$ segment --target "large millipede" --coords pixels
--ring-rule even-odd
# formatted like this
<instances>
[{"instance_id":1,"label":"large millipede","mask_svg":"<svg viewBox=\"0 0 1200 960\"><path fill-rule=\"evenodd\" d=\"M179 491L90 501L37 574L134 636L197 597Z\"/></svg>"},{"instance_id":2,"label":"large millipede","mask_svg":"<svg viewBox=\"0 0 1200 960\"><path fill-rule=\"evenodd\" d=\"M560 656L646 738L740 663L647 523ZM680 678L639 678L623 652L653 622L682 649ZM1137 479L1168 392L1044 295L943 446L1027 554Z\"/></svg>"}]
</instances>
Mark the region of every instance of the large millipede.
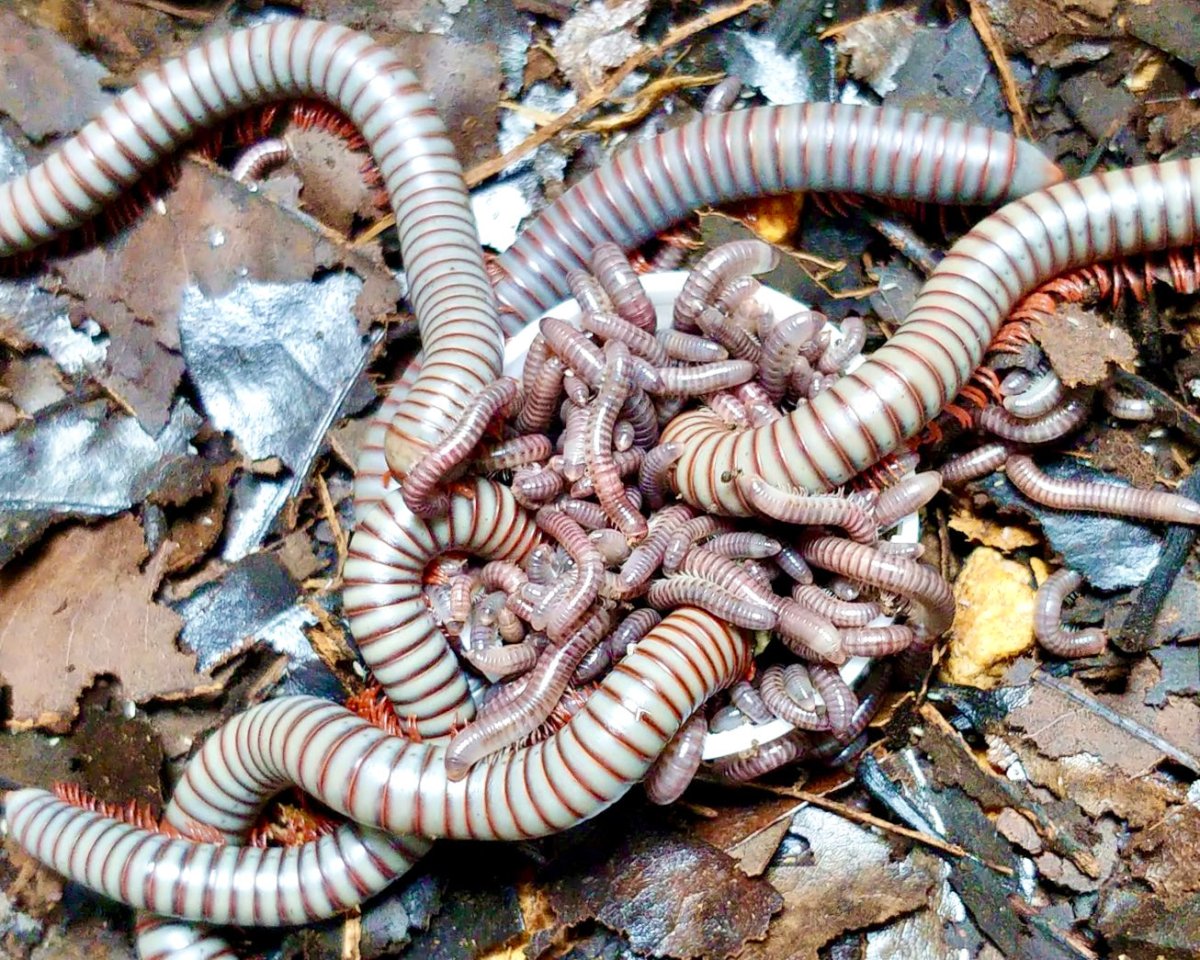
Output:
<instances>
[{"instance_id":1,"label":"large millipede","mask_svg":"<svg viewBox=\"0 0 1200 960\"><path fill-rule=\"evenodd\" d=\"M436 741L472 716L468 684L422 593L427 564L449 549L504 563L505 608L558 640L578 635L596 595L621 602L647 591L666 607L712 595L753 626L777 623L786 646L808 660L835 738L816 744L796 735L779 740L774 753L725 765L740 776L801 755L839 755L878 701L881 679L859 702L828 664L844 661L843 636L832 622L797 600L770 592L772 554L738 561L704 546L683 545L679 579L646 585L677 531L696 511L742 516L751 512L746 490L768 497L772 488L819 492L841 485L911 437L958 393L1015 301L1050 276L1095 259L1193 243L1200 221L1200 162L1144 167L1046 187L1062 178L1035 148L986 129L891 109L812 104L709 115L623 153L548 208L500 261L501 279L493 296L467 204L465 186L429 100L392 55L355 31L300 19L234 32L151 74L22 179L0 186L0 254L29 249L90 217L196 129L254 103L316 95L338 106L361 131L388 185L425 352L402 391L385 402L387 420L358 472L363 514L346 571L346 608L365 660L401 719L428 742L391 735L339 706L311 698L280 698L252 708L223 725L192 758L164 820L185 837L217 829L227 844L179 839L79 809L38 790L8 795L7 814L13 837L64 874L161 915L218 923L283 924L326 916L358 902L402 872L434 837L512 839L544 835L586 819L612 803L641 778L715 691L743 678L751 648L736 627L689 604L613 633L621 660L564 726L542 741L483 764L447 770L447 744ZM418 470L421 519L398 491L385 495L385 448L392 471L405 476L461 423L478 396L497 389L503 343L497 297L510 331L562 297L594 251L608 241L628 250L704 204L791 190L849 191L912 199L980 203L1020 197L972 230L937 267L904 326L878 353L783 417L774 405L795 383L775 369L765 388L752 380L755 360L713 356L715 350L751 355L759 345L730 330L721 347L704 347L719 369L654 367L671 350L697 348L624 333L620 349L563 336L561 382L602 387L602 411L589 421L578 413L580 474L565 479L603 491L602 504L634 540L642 540L614 576L598 559L600 537L593 541L569 511L543 504L535 523L519 498L541 495L474 478L431 492L439 484ZM914 560L869 545L816 533L778 550L777 568L812 581L805 561L916 601L920 627L933 636L948 624L954 602L941 578ZM626 436L658 435L648 396L675 398L730 388L720 408L745 418L746 428L731 430L714 410L691 410L666 423L645 493L661 499L671 488L696 510L675 504L658 511L642 530L638 490L619 479L646 462L635 449L611 453L621 415ZM263 805L276 791L294 784L355 822L313 842L272 852L241 846ZM616 319L591 329L620 331L618 320L650 334L630 272L605 249L596 266ZM146 930L138 947L145 956L217 956L228 948L218 937L164 923ZM546 534L569 552L555 584L533 578L535 550ZM695 758L696 720L654 790L660 797L679 790L679 778ZM854 635L859 648L882 652L913 641L912 629ZM841 370L846 358L825 356L824 368Z\"/></svg>"}]
</instances>

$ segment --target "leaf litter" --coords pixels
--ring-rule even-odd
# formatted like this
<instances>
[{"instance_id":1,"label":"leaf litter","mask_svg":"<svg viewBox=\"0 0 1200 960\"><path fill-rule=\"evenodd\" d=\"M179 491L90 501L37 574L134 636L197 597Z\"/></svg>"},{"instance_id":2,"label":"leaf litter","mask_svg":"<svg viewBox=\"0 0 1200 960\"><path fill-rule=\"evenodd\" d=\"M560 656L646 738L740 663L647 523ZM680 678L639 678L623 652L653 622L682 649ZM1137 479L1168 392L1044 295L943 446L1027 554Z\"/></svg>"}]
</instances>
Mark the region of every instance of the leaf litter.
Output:
<instances>
[{"instance_id":1,"label":"leaf litter","mask_svg":"<svg viewBox=\"0 0 1200 960\"><path fill-rule=\"evenodd\" d=\"M0 742L0 774L6 787L73 777L109 800L160 799L187 752L227 715L276 691L339 697L360 687L338 600L338 562L351 521L349 465L381 378L413 350L389 216L343 131L280 117L292 156L257 184L235 184L225 171L239 151L236 136L217 151L183 156L140 194L143 214L49 259L44 270L0 281L0 580L0 663L11 734ZM1104 955L1192 957L1200 940L1200 882L1195 866L1198 717L1194 564L1183 564L1156 626L1127 649L1069 667L1028 657L1033 586L1061 562L1083 570L1094 592L1072 610L1085 621L1118 620L1131 608L1128 587L1154 582L1173 535L1105 518L1068 516L1029 505L999 477L973 484L946 528L932 530L946 568L958 571L959 628L921 689L889 701L856 771L819 777L803 796L699 783L667 815L649 813L636 795L576 835L506 849L491 872L463 875L464 848L450 844L354 918L287 935L287 947L314 956L650 957L1087 958ZM1008 129L1025 122L1069 172L1200 148L1200 117L1190 99L1189 0L972 0L947 18L910 6L874 14L785 3L707 12L700 23L668 3L359 3L355 0L307 0L304 12L371 30L413 64L436 100L472 184L485 243L505 248L528 217L609 152L695 113L707 89L675 81L738 72L758 100L839 99L911 106ZM12 177L150 64L254 12L61 0L28 19L3 11L0 170ZM834 317L874 305L884 325L898 322L928 269L898 242L905 230L936 258L945 241L932 225L885 210L898 235L792 201L782 209L748 203L702 219L707 240L759 231L796 252L773 282L795 290ZM1150 308L1068 307L1035 331L1056 370L1084 385L1121 366L1131 391L1158 390L1186 436L1195 366L1171 365L1161 345L1195 331L1186 298L1167 297ZM9 846L0 857L0 948L23 958L89 948L93 956L128 956L125 936L102 932L100 900L81 908ZM1052 475L1178 482L1190 450L1163 443L1161 428L1105 426L1085 433L1073 455L1046 465Z\"/></svg>"}]
</instances>

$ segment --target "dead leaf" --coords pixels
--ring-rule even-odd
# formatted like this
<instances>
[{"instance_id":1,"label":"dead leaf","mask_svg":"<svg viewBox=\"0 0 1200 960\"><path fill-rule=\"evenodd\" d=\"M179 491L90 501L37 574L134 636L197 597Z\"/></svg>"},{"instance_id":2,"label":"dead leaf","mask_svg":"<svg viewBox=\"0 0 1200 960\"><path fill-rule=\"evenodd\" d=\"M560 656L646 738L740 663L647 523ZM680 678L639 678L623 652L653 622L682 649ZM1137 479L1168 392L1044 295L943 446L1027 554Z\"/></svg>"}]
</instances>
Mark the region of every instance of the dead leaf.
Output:
<instances>
[{"instance_id":1,"label":"dead leaf","mask_svg":"<svg viewBox=\"0 0 1200 960\"><path fill-rule=\"evenodd\" d=\"M1039 683L1029 685L1023 702L1008 714L1008 723L1026 732L1046 757L1059 758L1081 753L1094 755L1103 763L1128 776L1139 776L1154 768L1164 757L1164 751L1150 741L1155 737L1182 751L1192 751L1200 741L1200 706L1193 699L1169 698L1166 706L1160 709L1147 706L1143 699L1158 679L1158 669L1151 658L1142 658L1133 666L1126 691L1121 694L1091 693L1077 680L1068 677L1056 682L1067 691L1078 691L1082 697L1073 698L1056 688ZM1113 713L1109 718L1086 704L1092 700Z\"/></svg>"},{"instance_id":2,"label":"dead leaf","mask_svg":"<svg viewBox=\"0 0 1200 960\"><path fill-rule=\"evenodd\" d=\"M554 41L554 52L559 67L578 90L586 91L601 83L607 71L620 66L640 51L642 45L635 31L647 14L648 0L629 0L618 4L593 3L576 13L563 25Z\"/></svg>"},{"instance_id":3,"label":"dead leaf","mask_svg":"<svg viewBox=\"0 0 1200 960\"><path fill-rule=\"evenodd\" d=\"M835 40L839 52L849 55L849 74L869 84L880 97L885 96L896 88L894 74L907 60L912 49L917 22L915 13L912 9L903 8L867 15L836 29Z\"/></svg>"},{"instance_id":4,"label":"dead leaf","mask_svg":"<svg viewBox=\"0 0 1200 960\"><path fill-rule=\"evenodd\" d=\"M41 535L50 524L69 516L101 517L116 514L148 498L160 503L184 503L200 490L206 464L189 445L200 424L200 417L182 400L176 406L168 424L155 438L147 434L133 417L113 414L104 401L50 407L0 437L0 564L5 563Z\"/></svg>"},{"instance_id":5,"label":"dead leaf","mask_svg":"<svg viewBox=\"0 0 1200 960\"><path fill-rule=\"evenodd\" d=\"M1032 744L1017 742L1013 746L1030 781L1044 787L1061 799L1068 799L1094 818L1110 813L1126 821L1133 829L1140 829L1159 820L1171 805L1183 802L1185 792L1180 785L1161 775L1153 773L1134 777L1121 775L1095 757L1085 753L1075 754L1056 759L1050 759L1039 753Z\"/></svg>"},{"instance_id":6,"label":"dead leaf","mask_svg":"<svg viewBox=\"0 0 1200 960\"><path fill-rule=\"evenodd\" d=\"M1031 324L1031 329L1063 383L1068 387L1100 384L1108 378L1110 362L1132 371L1138 355L1137 349L1127 332L1102 320L1096 312L1075 304L1065 304L1052 314L1044 314Z\"/></svg>"},{"instance_id":7,"label":"dead leaf","mask_svg":"<svg viewBox=\"0 0 1200 960\"><path fill-rule=\"evenodd\" d=\"M0 111L12 117L31 140L42 141L55 135L75 132L111 101L111 95L100 90L100 82L106 73L105 68L94 60L83 56L51 30L29 25L10 9L1 9L0 14Z\"/></svg>"},{"instance_id":8,"label":"dead leaf","mask_svg":"<svg viewBox=\"0 0 1200 960\"><path fill-rule=\"evenodd\" d=\"M315 555L308 531L296 531L283 539L278 551L278 558L289 575L300 583L306 580L326 565L325 561Z\"/></svg>"},{"instance_id":9,"label":"dead leaf","mask_svg":"<svg viewBox=\"0 0 1200 960\"><path fill-rule=\"evenodd\" d=\"M872 927L925 906L936 880L936 861L922 865L910 855L898 855L892 841L826 811L807 806L796 815L791 832L808 843L808 855L799 861L785 857L767 873L771 884L784 895L784 911L771 925L765 942L749 944L738 960L817 960L820 948L843 932Z\"/></svg>"},{"instance_id":10,"label":"dead leaf","mask_svg":"<svg viewBox=\"0 0 1200 960\"><path fill-rule=\"evenodd\" d=\"M108 300L123 303L134 317L153 327L158 342L171 351L180 349L178 319L185 290L193 284L207 296L219 297L248 281L291 283L309 282L318 271L348 268L364 281L353 308L362 330L394 312L400 291L391 272L380 262L374 248L352 249L316 227L312 220L279 206L199 162L184 159L177 185L163 197L163 207L147 211L135 225L106 246L94 247L55 262L56 270L87 310Z\"/></svg>"},{"instance_id":11,"label":"dead leaf","mask_svg":"<svg viewBox=\"0 0 1200 960\"><path fill-rule=\"evenodd\" d=\"M946 682L989 688L998 684L1004 665L1033 645L1034 590L1030 585L1030 570L1025 565L1005 558L997 551L987 547L979 547L969 555L954 584L957 611L951 631L947 657L943 662L942 675Z\"/></svg>"},{"instance_id":12,"label":"dead leaf","mask_svg":"<svg viewBox=\"0 0 1200 960\"><path fill-rule=\"evenodd\" d=\"M570 867L547 885L549 899L562 924L571 926L592 918L625 935L635 950L649 955L681 958L702 957L714 960L735 955L747 940L763 938L771 915L780 909L783 900L765 881L748 878L738 868L734 860L707 843L689 836L643 826L623 840L614 851L596 848L573 857Z\"/></svg>"},{"instance_id":13,"label":"dead leaf","mask_svg":"<svg viewBox=\"0 0 1200 960\"><path fill-rule=\"evenodd\" d=\"M963 534L969 540L1006 553L1036 545L1041 542L1037 535L1025 527L1012 524L1006 524L984 517L979 517L968 509L956 508L952 514L948 524L951 529Z\"/></svg>"},{"instance_id":14,"label":"dead leaf","mask_svg":"<svg viewBox=\"0 0 1200 960\"><path fill-rule=\"evenodd\" d=\"M792 816L803 804L791 798L772 798L725 791L704 798L710 805L711 815L695 819L688 825L689 832L711 844L738 860L743 872L752 877L761 875L774 855L788 829Z\"/></svg>"},{"instance_id":15,"label":"dead leaf","mask_svg":"<svg viewBox=\"0 0 1200 960\"><path fill-rule=\"evenodd\" d=\"M130 515L94 527L75 526L55 534L29 561L0 572L0 673L11 687L13 723L16 727L47 726L62 731L75 715L77 695L100 675L114 675L120 679L125 697L139 703L158 697L178 698L216 689L215 683L195 673L195 658L179 651L174 642L182 623L180 616L153 601L165 558L160 554L143 570L140 565L148 557L138 521Z\"/></svg>"},{"instance_id":16,"label":"dead leaf","mask_svg":"<svg viewBox=\"0 0 1200 960\"><path fill-rule=\"evenodd\" d=\"M1103 430L1097 440L1091 462L1098 469L1116 474L1135 486L1146 488L1154 486L1159 480L1159 474L1153 453L1147 449L1145 439L1139 435L1139 430L1114 428Z\"/></svg>"}]
</instances>

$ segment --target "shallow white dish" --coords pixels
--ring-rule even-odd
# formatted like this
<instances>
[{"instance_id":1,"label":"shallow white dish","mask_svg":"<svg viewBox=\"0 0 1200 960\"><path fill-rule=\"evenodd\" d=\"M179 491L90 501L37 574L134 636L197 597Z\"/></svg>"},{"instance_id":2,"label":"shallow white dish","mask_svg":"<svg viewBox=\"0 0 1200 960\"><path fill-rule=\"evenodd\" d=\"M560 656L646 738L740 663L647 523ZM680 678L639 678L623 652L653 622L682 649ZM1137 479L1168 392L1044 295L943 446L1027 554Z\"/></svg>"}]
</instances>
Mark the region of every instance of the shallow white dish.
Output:
<instances>
[{"instance_id":1,"label":"shallow white dish","mask_svg":"<svg viewBox=\"0 0 1200 960\"><path fill-rule=\"evenodd\" d=\"M762 725L746 724L732 730L707 735L702 756L706 760L714 760L744 752L758 745L772 741L790 732L794 727L785 721L777 720ZM659 329L670 327L674 302L688 275L688 271L672 271L642 275L642 284L656 308ZM506 344L504 374L520 379L526 353L538 331L538 321L533 321L508 340ZM763 287L758 298L781 319L806 308L803 304L777 291ZM918 515L913 514L903 520L889 539L899 543L916 543L920 535ZM581 313L574 299L568 299L547 311L543 316L552 316L576 324ZM853 658L839 669L846 682L852 685L860 679L871 660L864 658ZM870 626L888 625L894 621L889 617L878 617ZM833 327L833 338L841 335Z\"/></svg>"}]
</instances>

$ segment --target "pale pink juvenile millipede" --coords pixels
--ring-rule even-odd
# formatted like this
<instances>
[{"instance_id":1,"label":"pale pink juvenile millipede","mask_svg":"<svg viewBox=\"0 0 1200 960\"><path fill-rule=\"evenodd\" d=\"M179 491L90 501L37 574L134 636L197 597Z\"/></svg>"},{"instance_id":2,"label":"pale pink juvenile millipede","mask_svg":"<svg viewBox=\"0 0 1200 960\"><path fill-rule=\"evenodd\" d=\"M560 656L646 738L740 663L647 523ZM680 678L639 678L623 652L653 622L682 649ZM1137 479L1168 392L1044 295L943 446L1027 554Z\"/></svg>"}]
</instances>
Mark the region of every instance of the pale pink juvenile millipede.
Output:
<instances>
[{"instance_id":1,"label":"pale pink juvenile millipede","mask_svg":"<svg viewBox=\"0 0 1200 960\"><path fill-rule=\"evenodd\" d=\"M1054 573L1041 585L1035 597L1034 630L1039 643L1054 655L1065 658L1077 658L1097 655L1102 652L1106 644L1106 637L1103 630L1096 628L1074 630L1064 627L1061 622L1061 611L1067 596L1082 586L1083 578L1077 571L1065 568Z\"/></svg>"},{"instance_id":2,"label":"pale pink juvenile millipede","mask_svg":"<svg viewBox=\"0 0 1200 960\"><path fill-rule=\"evenodd\" d=\"M1055 479L1042 472L1029 456L1015 454L1008 457L1005 464L1006 475L1019 490L1035 502L1058 509L1096 512L1173 523L1200 524L1200 504L1186 497L1162 491L1146 490L1116 484Z\"/></svg>"},{"instance_id":3,"label":"pale pink juvenile millipede","mask_svg":"<svg viewBox=\"0 0 1200 960\"><path fill-rule=\"evenodd\" d=\"M750 667L750 646L736 629L692 608L674 612L647 634L565 727L546 740L495 762L475 766L463 781L453 782L446 776L443 747L392 737L341 706L310 697L285 697L259 704L229 721L211 737L188 766L171 802L178 818L214 825L232 837L248 830L267 798L292 783L350 818L393 834L482 839L518 839L552 833L601 812L641 779L685 720L711 695L743 674ZM126 878L135 873L141 884L163 892L155 905L184 903L184 911L166 911L190 919L210 919L214 907L207 893L211 874L179 874L174 861L161 861L148 878L129 866L130 845L122 845L106 867L118 879L108 891L127 903L134 892ZM20 790L7 795L7 812L13 835L35 855L48 853L58 835L39 814L48 802L45 790ZM88 849L76 845L57 863L65 875L85 881ZM104 817L105 829L127 829L141 846L157 836ZM321 841L292 848L288 855L303 862ZM86 811L72 810L70 817L95 817Z\"/></svg>"},{"instance_id":4,"label":"pale pink juvenile millipede","mask_svg":"<svg viewBox=\"0 0 1200 960\"><path fill-rule=\"evenodd\" d=\"M895 109L818 103L778 107L762 107L705 116L617 155L614 161L589 175L543 212L496 262L505 277L496 286L506 333L512 334L569 293L568 273L585 267L595 248L612 240L628 251L705 205L776 193L805 190L852 192L953 203L993 203L1060 181L1062 172L1034 147L992 129ZM373 424L356 471L356 505L361 513L391 486L381 448L384 428L379 422L398 401L395 389ZM827 397L820 403L821 416L805 431L832 429L831 436L854 431ZM839 479L797 485L814 492L831 489L859 471L851 468ZM932 349L922 338L916 338L919 356ZM691 503L706 499L680 490ZM923 417L927 419L940 410L949 396ZM597 379L602 366L591 362Z\"/></svg>"}]
</instances>

